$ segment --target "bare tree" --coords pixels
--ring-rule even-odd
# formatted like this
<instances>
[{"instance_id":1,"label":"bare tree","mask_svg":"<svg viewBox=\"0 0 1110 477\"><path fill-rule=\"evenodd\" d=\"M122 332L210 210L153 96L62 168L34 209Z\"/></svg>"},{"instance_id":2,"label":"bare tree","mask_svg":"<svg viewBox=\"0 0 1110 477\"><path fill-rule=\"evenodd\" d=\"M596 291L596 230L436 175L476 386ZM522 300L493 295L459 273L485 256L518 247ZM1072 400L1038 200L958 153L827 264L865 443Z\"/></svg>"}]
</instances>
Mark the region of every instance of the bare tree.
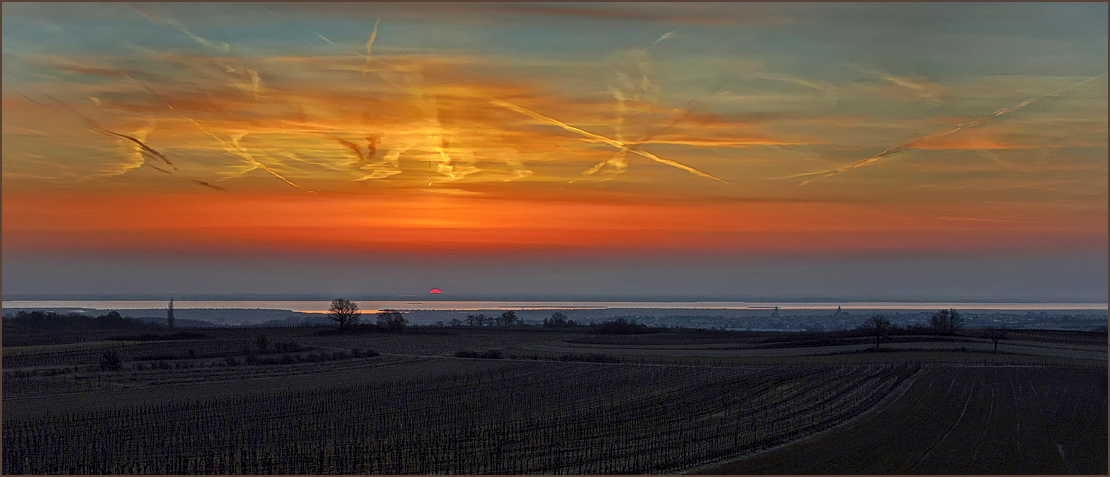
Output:
<instances>
[{"instance_id":1,"label":"bare tree","mask_svg":"<svg viewBox=\"0 0 1110 477\"><path fill-rule=\"evenodd\" d=\"M510 311L503 312L499 317L495 318L497 326L510 326L516 323L519 319L513 310L508 310Z\"/></svg>"},{"instance_id":2,"label":"bare tree","mask_svg":"<svg viewBox=\"0 0 1110 477\"><path fill-rule=\"evenodd\" d=\"M862 325L863 329L876 337L876 349L878 350L880 346L880 338L888 334L892 326L890 321L882 314L875 314Z\"/></svg>"},{"instance_id":3,"label":"bare tree","mask_svg":"<svg viewBox=\"0 0 1110 477\"><path fill-rule=\"evenodd\" d=\"M476 326L480 327L487 324L492 325L493 321L491 318L487 317L483 314L476 315L468 315L466 321L469 326Z\"/></svg>"},{"instance_id":4,"label":"bare tree","mask_svg":"<svg viewBox=\"0 0 1110 477\"><path fill-rule=\"evenodd\" d=\"M329 310L329 316L332 320L337 322L340 330L345 330L354 325L358 324L361 312L358 309L358 304L343 298L336 298L331 303Z\"/></svg>"},{"instance_id":5,"label":"bare tree","mask_svg":"<svg viewBox=\"0 0 1110 477\"><path fill-rule=\"evenodd\" d=\"M572 320L568 320L566 315L560 312L556 311L549 319L545 319L542 326L549 327L561 327L574 326L575 322Z\"/></svg>"},{"instance_id":6,"label":"bare tree","mask_svg":"<svg viewBox=\"0 0 1110 477\"><path fill-rule=\"evenodd\" d=\"M964 318L954 309L941 310L933 314L930 320L930 325L937 334L951 334L963 328L965 323Z\"/></svg>"},{"instance_id":7,"label":"bare tree","mask_svg":"<svg viewBox=\"0 0 1110 477\"><path fill-rule=\"evenodd\" d=\"M998 352L997 351L998 344L1000 340L1005 339L1006 330L1003 327L1002 329L991 327L989 327L983 331L983 337L990 339L994 342L994 352Z\"/></svg>"},{"instance_id":8,"label":"bare tree","mask_svg":"<svg viewBox=\"0 0 1110 477\"><path fill-rule=\"evenodd\" d=\"M377 324L387 329L391 332L402 333L404 326L409 323L399 311L386 309L377 314Z\"/></svg>"}]
</instances>

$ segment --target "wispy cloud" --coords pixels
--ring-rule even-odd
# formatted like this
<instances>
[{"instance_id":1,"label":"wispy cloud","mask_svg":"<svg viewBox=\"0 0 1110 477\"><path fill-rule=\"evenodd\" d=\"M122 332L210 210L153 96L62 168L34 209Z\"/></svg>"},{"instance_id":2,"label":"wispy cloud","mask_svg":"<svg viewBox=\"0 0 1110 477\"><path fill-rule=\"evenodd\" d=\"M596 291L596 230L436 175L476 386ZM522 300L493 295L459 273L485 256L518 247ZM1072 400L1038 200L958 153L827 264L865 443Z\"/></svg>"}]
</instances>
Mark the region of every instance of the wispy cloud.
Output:
<instances>
[{"instance_id":1,"label":"wispy cloud","mask_svg":"<svg viewBox=\"0 0 1110 477\"><path fill-rule=\"evenodd\" d=\"M230 47L228 43L211 41L196 34L174 19L157 15L135 8L135 10L156 25L176 30L188 36L200 44L213 50L224 54L229 53Z\"/></svg>"},{"instance_id":2,"label":"wispy cloud","mask_svg":"<svg viewBox=\"0 0 1110 477\"><path fill-rule=\"evenodd\" d=\"M927 100L935 104L940 101L941 96L948 90L941 85L921 79L876 72L871 72L881 79L899 87L903 90L909 92L914 95Z\"/></svg>"},{"instance_id":3,"label":"wispy cloud","mask_svg":"<svg viewBox=\"0 0 1110 477\"><path fill-rule=\"evenodd\" d=\"M792 175L787 178L793 178L816 175L817 177L804 181L799 185L805 185L812 182L876 163L882 158L908 149L912 149L930 141L965 129L975 127L1000 116L1019 110L1037 101L1064 93L1082 86L1093 81L1106 77L1107 73L1089 78L1069 86L1050 93L1025 100L1012 107L1000 109L989 115L942 130L886 150L868 158L847 165L836 169Z\"/></svg>"}]
</instances>

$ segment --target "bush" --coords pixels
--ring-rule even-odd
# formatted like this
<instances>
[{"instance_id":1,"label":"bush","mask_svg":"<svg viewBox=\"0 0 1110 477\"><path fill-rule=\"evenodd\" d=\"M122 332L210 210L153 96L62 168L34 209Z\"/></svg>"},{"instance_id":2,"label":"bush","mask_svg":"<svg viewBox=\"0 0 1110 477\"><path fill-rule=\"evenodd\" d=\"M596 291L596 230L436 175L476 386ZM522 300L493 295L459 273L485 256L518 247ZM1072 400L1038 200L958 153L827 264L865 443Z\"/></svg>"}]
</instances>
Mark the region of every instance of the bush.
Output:
<instances>
[{"instance_id":1,"label":"bush","mask_svg":"<svg viewBox=\"0 0 1110 477\"><path fill-rule=\"evenodd\" d=\"M255 342L257 347L260 352L265 353L269 350L269 341L266 335L262 334L257 337Z\"/></svg>"},{"instance_id":2,"label":"bush","mask_svg":"<svg viewBox=\"0 0 1110 477\"><path fill-rule=\"evenodd\" d=\"M100 363L100 368L103 370L109 370L113 371L121 369L122 361L115 351L107 351L103 353Z\"/></svg>"}]
</instances>

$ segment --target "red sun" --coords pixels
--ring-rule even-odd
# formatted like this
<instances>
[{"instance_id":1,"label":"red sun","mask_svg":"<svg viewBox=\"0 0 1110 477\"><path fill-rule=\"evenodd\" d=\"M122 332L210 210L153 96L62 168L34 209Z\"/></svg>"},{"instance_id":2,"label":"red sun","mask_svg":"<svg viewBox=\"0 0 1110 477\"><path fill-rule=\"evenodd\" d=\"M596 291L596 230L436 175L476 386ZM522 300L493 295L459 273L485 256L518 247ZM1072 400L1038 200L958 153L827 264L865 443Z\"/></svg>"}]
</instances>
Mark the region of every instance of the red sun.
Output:
<instances>
[{"instance_id":1,"label":"red sun","mask_svg":"<svg viewBox=\"0 0 1110 477\"><path fill-rule=\"evenodd\" d=\"M440 294L442 293L440 289L436 288L434 288L429 291L430 294Z\"/></svg>"}]
</instances>

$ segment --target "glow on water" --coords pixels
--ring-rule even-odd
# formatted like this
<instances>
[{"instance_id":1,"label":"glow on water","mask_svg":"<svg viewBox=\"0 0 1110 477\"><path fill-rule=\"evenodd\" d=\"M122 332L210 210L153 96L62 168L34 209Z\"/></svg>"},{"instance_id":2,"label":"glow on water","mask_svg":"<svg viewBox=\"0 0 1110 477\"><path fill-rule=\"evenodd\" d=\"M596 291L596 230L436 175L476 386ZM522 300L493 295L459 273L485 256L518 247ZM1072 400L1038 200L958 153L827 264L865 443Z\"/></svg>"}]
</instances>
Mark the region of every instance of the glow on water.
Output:
<instances>
[{"instance_id":1,"label":"glow on water","mask_svg":"<svg viewBox=\"0 0 1110 477\"><path fill-rule=\"evenodd\" d=\"M699 301L677 302L614 301L396 301L353 300L366 311L386 309L409 310L471 310L586 309L703 309L760 310L778 307L782 310L834 310L838 307L847 310L925 310L951 308L963 310L1108 310L1108 303L991 303L969 302L757 302L725 301L719 302ZM11 300L2 302L3 308L53 309L62 308L110 310L167 308L168 300L154 301L149 300L107 301L79 300ZM173 302L176 309L273 309L303 312L324 312L329 307L330 301L194 301L183 300Z\"/></svg>"}]
</instances>

